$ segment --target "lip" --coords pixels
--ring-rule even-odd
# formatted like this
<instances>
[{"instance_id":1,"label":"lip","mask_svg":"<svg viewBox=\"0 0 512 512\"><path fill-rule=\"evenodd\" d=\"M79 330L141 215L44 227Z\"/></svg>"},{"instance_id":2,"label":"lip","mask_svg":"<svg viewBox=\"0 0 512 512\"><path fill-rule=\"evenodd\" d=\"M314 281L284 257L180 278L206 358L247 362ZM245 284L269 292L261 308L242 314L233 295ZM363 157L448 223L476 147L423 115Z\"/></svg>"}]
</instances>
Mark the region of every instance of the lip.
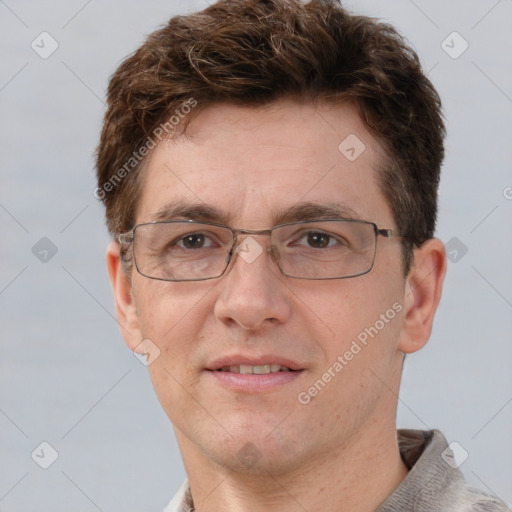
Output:
<instances>
[{"instance_id":1,"label":"lip","mask_svg":"<svg viewBox=\"0 0 512 512\"><path fill-rule=\"evenodd\" d=\"M239 355L225 356L214 360L205 369L205 373L218 384L224 387L238 392L255 393L276 389L292 382L304 374L306 370L298 363L286 358L277 355L267 354L259 357ZM216 371L220 368L227 366L249 365L254 366L263 365L266 364L278 364L294 371L282 371L265 374L244 374L221 371Z\"/></svg>"},{"instance_id":2,"label":"lip","mask_svg":"<svg viewBox=\"0 0 512 512\"><path fill-rule=\"evenodd\" d=\"M282 371L266 374L244 374L211 370L205 370L205 374L216 380L215 382L234 391L252 393L258 393L263 391L272 390L292 382L304 374L305 370L289 371Z\"/></svg>"}]
</instances>

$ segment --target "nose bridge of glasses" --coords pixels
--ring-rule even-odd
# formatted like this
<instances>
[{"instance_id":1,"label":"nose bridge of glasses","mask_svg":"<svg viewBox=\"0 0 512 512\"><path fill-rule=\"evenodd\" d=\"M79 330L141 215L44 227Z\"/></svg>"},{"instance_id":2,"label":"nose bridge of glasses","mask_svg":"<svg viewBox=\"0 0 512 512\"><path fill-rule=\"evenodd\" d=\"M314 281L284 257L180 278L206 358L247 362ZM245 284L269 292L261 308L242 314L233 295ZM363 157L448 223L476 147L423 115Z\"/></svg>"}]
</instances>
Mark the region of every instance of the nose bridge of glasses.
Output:
<instances>
[{"instance_id":1,"label":"nose bridge of glasses","mask_svg":"<svg viewBox=\"0 0 512 512\"><path fill-rule=\"evenodd\" d=\"M237 229L232 229L233 237L233 242L234 248L239 247L247 238L251 238L254 236L266 236L270 237L272 233L272 229L259 230Z\"/></svg>"},{"instance_id":2,"label":"nose bridge of glasses","mask_svg":"<svg viewBox=\"0 0 512 512\"><path fill-rule=\"evenodd\" d=\"M265 251L265 248L252 236L269 237L269 241L272 235L273 229L256 230L244 229L232 229L233 237L233 245L231 253L245 252L250 251L254 252L255 251L260 252L257 248L258 246L261 248L261 252ZM270 242L266 250L266 251L270 253L272 259L277 263L279 256L277 248ZM244 241L253 238L255 246L251 247L247 246L243 249L242 249Z\"/></svg>"},{"instance_id":3,"label":"nose bridge of glasses","mask_svg":"<svg viewBox=\"0 0 512 512\"><path fill-rule=\"evenodd\" d=\"M241 235L257 235L270 236L272 232L272 229L257 230L241 229L232 229L235 238L237 238Z\"/></svg>"}]
</instances>

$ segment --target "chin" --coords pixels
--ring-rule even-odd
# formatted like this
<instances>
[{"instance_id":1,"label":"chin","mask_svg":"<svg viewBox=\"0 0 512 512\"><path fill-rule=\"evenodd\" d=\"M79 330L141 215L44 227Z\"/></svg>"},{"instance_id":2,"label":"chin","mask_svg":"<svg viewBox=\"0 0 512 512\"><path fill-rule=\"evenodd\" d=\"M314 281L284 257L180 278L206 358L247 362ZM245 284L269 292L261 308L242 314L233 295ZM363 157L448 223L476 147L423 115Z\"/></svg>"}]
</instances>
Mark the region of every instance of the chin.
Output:
<instances>
[{"instance_id":1,"label":"chin","mask_svg":"<svg viewBox=\"0 0 512 512\"><path fill-rule=\"evenodd\" d=\"M238 425L237 429L228 430L233 434L216 441L210 439L202 446L206 448L205 451L214 462L230 471L255 475L259 474L263 475L284 473L294 469L298 465L299 459L304 453L305 449L304 442L293 441L294 436L290 433L279 431L274 427L270 430L267 425L258 427L254 425L242 427Z\"/></svg>"},{"instance_id":2,"label":"chin","mask_svg":"<svg viewBox=\"0 0 512 512\"><path fill-rule=\"evenodd\" d=\"M218 453L214 454L213 460L219 465L230 471L240 474L260 475L264 476L284 474L290 471L297 467L298 463L292 455L281 450L277 451L257 445L251 441L247 440L240 449L237 446L227 452Z\"/></svg>"}]
</instances>

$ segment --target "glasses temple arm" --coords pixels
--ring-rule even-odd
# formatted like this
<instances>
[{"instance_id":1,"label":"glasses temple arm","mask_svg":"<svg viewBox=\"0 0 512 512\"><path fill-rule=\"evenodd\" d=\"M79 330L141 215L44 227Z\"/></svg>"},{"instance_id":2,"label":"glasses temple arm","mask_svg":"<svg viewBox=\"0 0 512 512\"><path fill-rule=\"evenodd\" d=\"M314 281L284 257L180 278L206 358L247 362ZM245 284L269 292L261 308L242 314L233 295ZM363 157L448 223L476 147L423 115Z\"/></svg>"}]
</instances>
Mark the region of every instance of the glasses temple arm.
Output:
<instances>
[{"instance_id":1,"label":"glasses temple arm","mask_svg":"<svg viewBox=\"0 0 512 512\"><path fill-rule=\"evenodd\" d=\"M377 228L376 233L377 231L377 234L385 237L386 238L409 238L405 235L397 234L394 229L381 229Z\"/></svg>"}]
</instances>

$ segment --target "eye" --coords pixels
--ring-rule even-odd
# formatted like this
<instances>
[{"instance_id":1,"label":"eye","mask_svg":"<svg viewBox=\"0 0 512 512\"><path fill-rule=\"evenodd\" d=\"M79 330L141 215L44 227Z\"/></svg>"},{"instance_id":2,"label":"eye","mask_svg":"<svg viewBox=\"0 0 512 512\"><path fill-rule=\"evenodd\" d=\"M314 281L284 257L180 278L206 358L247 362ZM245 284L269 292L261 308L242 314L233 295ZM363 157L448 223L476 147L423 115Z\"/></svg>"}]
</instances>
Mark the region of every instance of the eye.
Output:
<instances>
[{"instance_id":1,"label":"eye","mask_svg":"<svg viewBox=\"0 0 512 512\"><path fill-rule=\"evenodd\" d=\"M285 225L280 233L281 237L278 243L281 247L285 246L290 250L306 252L317 255L321 252L327 252L331 254L336 251L344 253L349 250L355 250L354 241L354 237L349 228L352 226L336 221L322 223L316 222L312 225L307 226L296 224Z\"/></svg>"},{"instance_id":2,"label":"eye","mask_svg":"<svg viewBox=\"0 0 512 512\"><path fill-rule=\"evenodd\" d=\"M199 249L207 247L210 247L214 245L211 239L201 233L192 233L184 236L177 241L175 245L187 249Z\"/></svg>"},{"instance_id":3,"label":"eye","mask_svg":"<svg viewBox=\"0 0 512 512\"><path fill-rule=\"evenodd\" d=\"M306 239L308 245L314 248L319 248L319 249L331 246L338 242L330 235L324 232L309 232L301 239Z\"/></svg>"},{"instance_id":4,"label":"eye","mask_svg":"<svg viewBox=\"0 0 512 512\"><path fill-rule=\"evenodd\" d=\"M322 231L308 231L297 237L296 242L294 242L294 245L304 245L311 248L316 249L323 249L332 247L337 246L341 246L345 245L344 240L332 234Z\"/></svg>"}]
</instances>

